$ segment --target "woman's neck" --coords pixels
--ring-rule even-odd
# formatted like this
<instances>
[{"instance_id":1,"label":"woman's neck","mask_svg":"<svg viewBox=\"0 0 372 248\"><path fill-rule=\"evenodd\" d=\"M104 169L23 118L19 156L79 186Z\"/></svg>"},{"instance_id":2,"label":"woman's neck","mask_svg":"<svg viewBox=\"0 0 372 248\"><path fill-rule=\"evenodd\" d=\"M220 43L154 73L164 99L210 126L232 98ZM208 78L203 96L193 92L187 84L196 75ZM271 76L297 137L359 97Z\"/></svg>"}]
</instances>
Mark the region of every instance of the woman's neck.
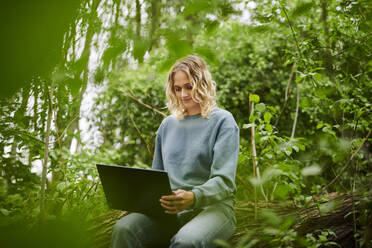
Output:
<instances>
[{"instance_id":1,"label":"woman's neck","mask_svg":"<svg viewBox=\"0 0 372 248\"><path fill-rule=\"evenodd\" d=\"M186 114L190 116L199 114L201 113L201 109L200 105L198 106L194 106L196 107L186 109Z\"/></svg>"}]
</instances>

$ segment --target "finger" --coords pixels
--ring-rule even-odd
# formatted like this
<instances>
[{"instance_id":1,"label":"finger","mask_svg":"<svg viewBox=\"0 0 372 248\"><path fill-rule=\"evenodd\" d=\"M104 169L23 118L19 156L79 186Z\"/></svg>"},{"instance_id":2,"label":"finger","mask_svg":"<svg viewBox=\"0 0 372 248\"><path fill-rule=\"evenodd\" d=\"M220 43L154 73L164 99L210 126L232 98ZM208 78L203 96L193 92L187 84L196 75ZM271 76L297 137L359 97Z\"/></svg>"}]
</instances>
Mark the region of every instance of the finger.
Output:
<instances>
[{"instance_id":1,"label":"finger","mask_svg":"<svg viewBox=\"0 0 372 248\"><path fill-rule=\"evenodd\" d=\"M169 195L167 196L162 196L161 199L164 200L169 201L173 201L182 199L182 197L178 195Z\"/></svg>"},{"instance_id":2,"label":"finger","mask_svg":"<svg viewBox=\"0 0 372 248\"><path fill-rule=\"evenodd\" d=\"M168 202L169 203L165 202L164 203L162 202L160 203L163 208L172 209L184 209L185 207L185 205L183 201L181 202L180 202L177 204L175 204L175 202L170 203Z\"/></svg>"},{"instance_id":3,"label":"finger","mask_svg":"<svg viewBox=\"0 0 372 248\"><path fill-rule=\"evenodd\" d=\"M160 203L160 204L165 206L169 208L173 207L177 207L176 206L174 203L174 202L165 201L161 200Z\"/></svg>"},{"instance_id":4,"label":"finger","mask_svg":"<svg viewBox=\"0 0 372 248\"><path fill-rule=\"evenodd\" d=\"M159 201L164 204L168 206L177 206L184 205L185 203L185 199L180 198L182 199L172 200L174 201L169 201L161 199Z\"/></svg>"},{"instance_id":5,"label":"finger","mask_svg":"<svg viewBox=\"0 0 372 248\"><path fill-rule=\"evenodd\" d=\"M178 207L174 206L169 206L162 204L161 205L162 207L169 211L174 211L178 210Z\"/></svg>"},{"instance_id":6,"label":"finger","mask_svg":"<svg viewBox=\"0 0 372 248\"><path fill-rule=\"evenodd\" d=\"M172 206L166 205L162 203L160 204L164 209L169 210L174 210L174 207Z\"/></svg>"}]
</instances>

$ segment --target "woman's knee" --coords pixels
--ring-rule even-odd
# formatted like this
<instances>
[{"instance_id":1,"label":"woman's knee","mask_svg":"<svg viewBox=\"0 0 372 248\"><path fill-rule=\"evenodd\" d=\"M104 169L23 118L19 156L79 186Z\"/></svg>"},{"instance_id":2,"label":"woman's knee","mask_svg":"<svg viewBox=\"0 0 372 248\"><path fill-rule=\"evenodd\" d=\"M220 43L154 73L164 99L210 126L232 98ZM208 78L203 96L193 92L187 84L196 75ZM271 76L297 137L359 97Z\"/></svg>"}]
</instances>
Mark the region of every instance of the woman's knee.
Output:
<instances>
[{"instance_id":1,"label":"woman's knee","mask_svg":"<svg viewBox=\"0 0 372 248\"><path fill-rule=\"evenodd\" d=\"M130 214L122 218L118 221L116 223L113 228L113 232L115 233L119 233L122 235L128 234L135 235L142 232L143 227L150 225L146 222L150 222L149 218L141 214L133 213Z\"/></svg>"},{"instance_id":2,"label":"woman's knee","mask_svg":"<svg viewBox=\"0 0 372 248\"><path fill-rule=\"evenodd\" d=\"M124 219L125 218L123 218L116 222L116 223L113 227L113 235L114 235L126 236L132 234L131 231L132 229Z\"/></svg>"},{"instance_id":3,"label":"woman's knee","mask_svg":"<svg viewBox=\"0 0 372 248\"><path fill-rule=\"evenodd\" d=\"M170 247L172 248L176 248L180 247L185 248L194 248L205 247L204 240L198 235L194 235L193 233L183 232L179 232L171 239L171 243Z\"/></svg>"}]
</instances>

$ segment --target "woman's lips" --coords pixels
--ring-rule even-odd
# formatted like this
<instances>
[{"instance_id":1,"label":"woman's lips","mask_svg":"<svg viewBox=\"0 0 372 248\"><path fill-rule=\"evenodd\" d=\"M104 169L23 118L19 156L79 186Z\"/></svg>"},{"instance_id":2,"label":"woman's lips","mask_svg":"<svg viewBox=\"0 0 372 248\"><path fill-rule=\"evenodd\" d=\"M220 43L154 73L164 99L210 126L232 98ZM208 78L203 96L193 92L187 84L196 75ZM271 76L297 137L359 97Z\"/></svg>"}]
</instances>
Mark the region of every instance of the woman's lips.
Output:
<instances>
[{"instance_id":1,"label":"woman's lips","mask_svg":"<svg viewBox=\"0 0 372 248\"><path fill-rule=\"evenodd\" d=\"M188 102L192 100L192 98L188 98L190 99L182 99L183 102Z\"/></svg>"}]
</instances>

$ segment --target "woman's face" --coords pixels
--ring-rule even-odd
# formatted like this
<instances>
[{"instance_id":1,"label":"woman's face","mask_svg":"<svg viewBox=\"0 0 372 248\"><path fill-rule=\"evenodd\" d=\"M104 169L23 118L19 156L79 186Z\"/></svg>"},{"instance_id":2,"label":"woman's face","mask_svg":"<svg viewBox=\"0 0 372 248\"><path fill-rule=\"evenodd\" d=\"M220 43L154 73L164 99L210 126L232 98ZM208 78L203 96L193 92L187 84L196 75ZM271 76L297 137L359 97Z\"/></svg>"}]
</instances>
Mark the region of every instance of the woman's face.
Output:
<instances>
[{"instance_id":1,"label":"woman's face","mask_svg":"<svg viewBox=\"0 0 372 248\"><path fill-rule=\"evenodd\" d=\"M174 89L176 96L183 104L187 111L189 115L197 114L200 113L200 104L194 101L192 98L191 94L192 90L192 86L190 82L186 73L180 70L175 73L174 78Z\"/></svg>"}]
</instances>

